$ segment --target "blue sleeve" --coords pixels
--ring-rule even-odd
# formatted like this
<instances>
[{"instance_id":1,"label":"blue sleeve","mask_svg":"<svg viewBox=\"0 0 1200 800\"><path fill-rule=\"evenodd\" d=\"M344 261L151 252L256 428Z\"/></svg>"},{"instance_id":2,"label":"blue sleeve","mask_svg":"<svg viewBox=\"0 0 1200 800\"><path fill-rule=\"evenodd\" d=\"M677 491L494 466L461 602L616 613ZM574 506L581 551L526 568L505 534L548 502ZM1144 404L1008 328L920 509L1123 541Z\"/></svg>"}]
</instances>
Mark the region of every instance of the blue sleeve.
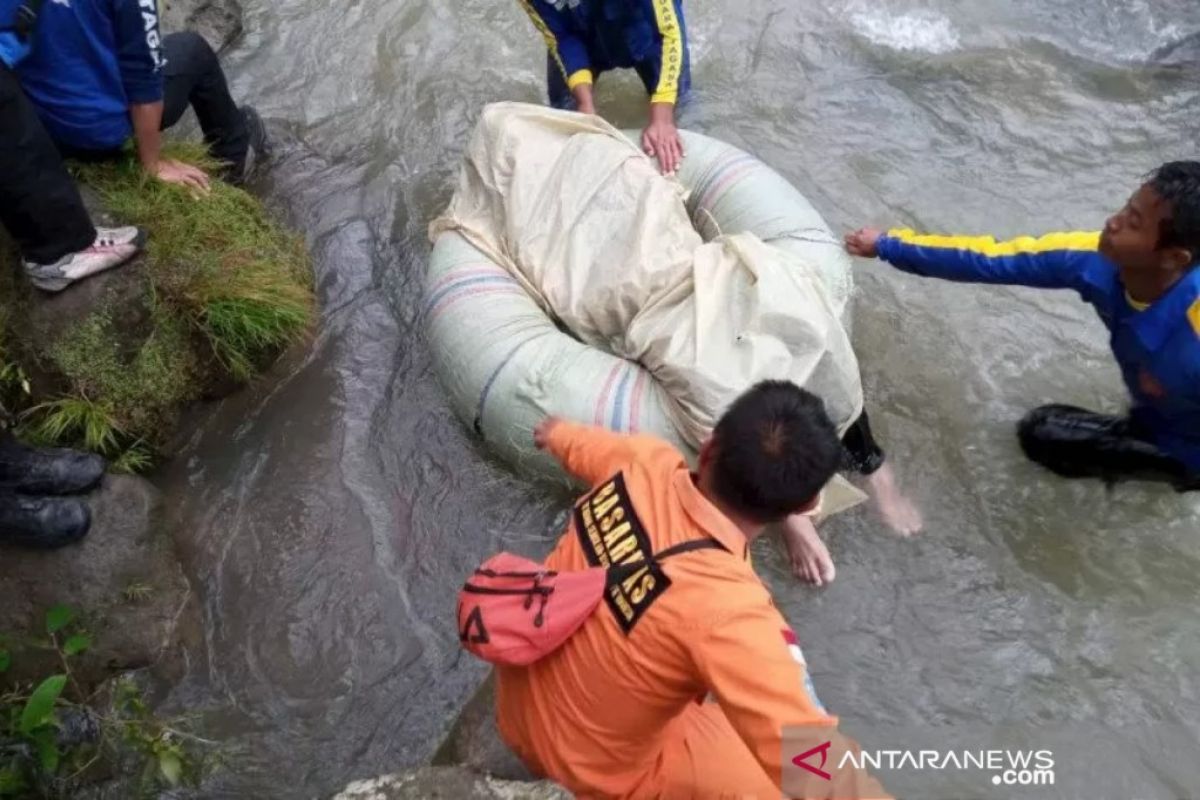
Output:
<instances>
[{"instance_id":1,"label":"blue sleeve","mask_svg":"<svg viewBox=\"0 0 1200 800\"><path fill-rule=\"evenodd\" d=\"M649 19L654 22L656 50L652 64L654 71L654 85L650 102L661 103L673 103L677 102L684 65L685 50L682 1L678 0L641 0Z\"/></svg>"},{"instance_id":2,"label":"blue sleeve","mask_svg":"<svg viewBox=\"0 0 1200 800\"><path fill-rule=\"evenodd\" d=\"M1092 232L1054 233L1038 238L1024 237L1000 243L991 237L974 237L919 235L909 230L894 230L879 239L877 250L880 258L909 273L961 282L1020 285L1040 288L1075 289L1091 302L1092 285L1086 278L1086 270L1097 251L1100 234Z\"/></svg>"},{"instance_id":3,"label":"blue sleeve","mask_svg":"<svg viewBox=\"0 0 1200 800\"><path fill-rule=\"evenodd\" d=\"M0 62L11 69L15 69L19 62L27 56L30 50L28 44L22 41L13 33L2 30L5 26L0 23Z\"/></svg>"},{"instance_id":4,"label":"blue sleeve","mask_svg":"<svg viewBox=\"0 0 1200 800\"><path fill-rule=\"evenodd\" d=\"M119 70L127 99L132 104L148 104L162 100L163 88L161 40L156 0L112 0L113 20Z\"/></svg>"},{"instance_id":5,"label":"blue sleeve","mask_svg":"<svg viewBox=\"0 0 1200 800\"><path fill-rule=\"evenodd\" d=\"M542 37L548 49L558 65L569 88L573 88L580 83L593 83L590 60L585 43L572 29L570 14L559 10L545 0L519 0Z\"/></svg>"}]
</instances>

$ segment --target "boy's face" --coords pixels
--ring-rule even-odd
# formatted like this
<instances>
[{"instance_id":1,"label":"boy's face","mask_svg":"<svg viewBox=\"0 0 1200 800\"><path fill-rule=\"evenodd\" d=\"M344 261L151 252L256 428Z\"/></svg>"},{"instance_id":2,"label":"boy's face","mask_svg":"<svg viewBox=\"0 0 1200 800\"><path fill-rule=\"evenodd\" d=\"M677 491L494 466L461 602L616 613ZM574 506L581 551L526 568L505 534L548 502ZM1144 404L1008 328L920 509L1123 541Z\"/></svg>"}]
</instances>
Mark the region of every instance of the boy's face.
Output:
<instances>
[{"instance_id":1,"label":"boy's face","mask_svg":"<svg viewBox=\"0 0 1200 800\"><path fill-rule=\"evenodd\" d=\"M1138 189L1119 212L1108 219L1102 232L1099 247L1100 253L1118 266L1122 274L1139 273L1155 270L1173 270L1187 266L1191 254L1179 248L1159 248L1159 241L1163 223L1171 218L1172 211L1171 204L1160 197L1148 183Z\"/></svg>"}]
</instances>

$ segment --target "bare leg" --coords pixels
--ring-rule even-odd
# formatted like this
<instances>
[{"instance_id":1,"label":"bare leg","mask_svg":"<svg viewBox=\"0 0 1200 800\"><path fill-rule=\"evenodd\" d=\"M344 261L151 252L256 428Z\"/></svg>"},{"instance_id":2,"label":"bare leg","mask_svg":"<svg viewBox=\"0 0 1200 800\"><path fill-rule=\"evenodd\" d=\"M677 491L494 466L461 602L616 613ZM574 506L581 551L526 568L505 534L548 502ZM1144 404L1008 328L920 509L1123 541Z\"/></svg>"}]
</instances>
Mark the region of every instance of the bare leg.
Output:
<instances>
[{"instance_id":1,"label":"bare leg","mask_svg":"<svg viewBox=\"0 0 1200 800\"><path fill-rule=\"evenodd\" d=\"M923 526L923 521L919 510L900 490L896 482L894 471L890 463L886 462L866 478L867 491L874 501L885 524L902 537L908 537L920 532Z\"/></svg>"},{"instance_id":2,"label":"bare leg","mask_svg":"<svg viewBox=\"0 0 1200 800\"><path fill-rule=\"evenodd\" d=\"M783 537L793 574L799 579L819 587L829 584L834 580L836 573L832 558L826 546L820 537L811 519L805 515L793 514L786 519L783 525Z\"/></svg>"}]
</instances>

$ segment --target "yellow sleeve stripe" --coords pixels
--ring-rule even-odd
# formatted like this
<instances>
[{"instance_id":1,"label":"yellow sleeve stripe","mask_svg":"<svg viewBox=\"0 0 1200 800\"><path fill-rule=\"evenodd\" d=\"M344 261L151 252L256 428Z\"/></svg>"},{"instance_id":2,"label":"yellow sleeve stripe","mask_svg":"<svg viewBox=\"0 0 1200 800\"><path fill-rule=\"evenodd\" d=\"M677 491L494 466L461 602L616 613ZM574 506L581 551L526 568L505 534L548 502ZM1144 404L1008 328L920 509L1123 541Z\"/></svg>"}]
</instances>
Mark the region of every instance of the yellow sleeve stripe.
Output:
<instances>
[{"instance_id":1,"label":"yellow sleeve stripe","mask_svg":"<svg viewBox=\"0 0 1200 800\"><path fill-rule=\"evenodd\" d=\"M567 79L567 85L569 90L574 90L577 86L585 84L592 84L594 81L593 73L588 69L581 69L571 74Z\"/></svg>"},{"instance_id":2,"label":"yellow sleeve stripe","mask_svg":"<svg viewBox=\"0 0 1200 800\"><path fill-rule=\"evenodd\" d=\"M530 0L520 0L521 4L544 40L548 49L564 77L567 78L567 71L559 53L556 37L533 7Z\"/></svg>"},{"instance_id":3,"label":"yellow sleeve stripe","mask_svg":"<svg viewBox=\"0 0 1200 800\"><path fill-rule=\"evenodd\" d=\"M1187 314L1189 320L1194 330L1199 337L1200 335L1200 299L1197 299L1191 306Z\"/></svg>"},{"instance_id":4,"label":"yellow sleeve stripe","mask_svg":"<svg viewBox=\"0 0 1200 800\"><path fill-rule=\"evenodd\" d=\"M1061 232L1048 234L1038 238L1026 236L998 243L992 236L950 236L917 234L910 229L893 229L887 235L910 245L926 247L969 251L989 257L1000 257L1062 250L1093 251L1098 249L1100 232Z\"/></svg>"},{"instance_id":5,"label":"yellow sleeve stripe","mask_svg":"<svg viewBox=\"0 0 1200 800\"><path fill-rule=\"evenodd\" d=\"M677 16L675 12L673 0L652 0L657 26L663 40L658 84L651 98L651 103L676 103L678 96L678 91L683 65L683 41Z\"/></svg>"}]
</instances>

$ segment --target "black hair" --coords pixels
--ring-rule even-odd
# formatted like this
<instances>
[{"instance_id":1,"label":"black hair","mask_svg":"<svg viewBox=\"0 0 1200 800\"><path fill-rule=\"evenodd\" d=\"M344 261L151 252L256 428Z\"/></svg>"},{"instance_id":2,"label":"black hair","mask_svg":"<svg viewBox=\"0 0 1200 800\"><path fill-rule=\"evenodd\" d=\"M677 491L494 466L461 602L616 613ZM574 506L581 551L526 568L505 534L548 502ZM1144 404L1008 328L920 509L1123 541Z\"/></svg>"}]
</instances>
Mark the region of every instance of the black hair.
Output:
<instances>
[{"instance_id":1,"label":"black hair","mask_svg":"<svg viewBox=\"0 0 1200 800\"><path fill-rule=\"evenodd\" d=\"M816 497L838 468L842 458L842 448L835 428L819 398L788 381L769 380L758 383L739 397L719 420L714 430L713 492L731 509L759 523L776 522L804 508Z\"/></svg>"},{"instance_id":2,"label":"black hair","mask_svg":"<svg viewBox=\"0 0 1200 800\"><path fill-rule=\"evenodd\" d=\"M1191 253L1193 266L1200 261L1200 161L1175 161L1164 164L1148 177L1148 183L1159 196L1170 204L1170 216L1161 222L1158 244L1158 248L1176 247L1186 249Z\"/></svg>"}]
</instances>

